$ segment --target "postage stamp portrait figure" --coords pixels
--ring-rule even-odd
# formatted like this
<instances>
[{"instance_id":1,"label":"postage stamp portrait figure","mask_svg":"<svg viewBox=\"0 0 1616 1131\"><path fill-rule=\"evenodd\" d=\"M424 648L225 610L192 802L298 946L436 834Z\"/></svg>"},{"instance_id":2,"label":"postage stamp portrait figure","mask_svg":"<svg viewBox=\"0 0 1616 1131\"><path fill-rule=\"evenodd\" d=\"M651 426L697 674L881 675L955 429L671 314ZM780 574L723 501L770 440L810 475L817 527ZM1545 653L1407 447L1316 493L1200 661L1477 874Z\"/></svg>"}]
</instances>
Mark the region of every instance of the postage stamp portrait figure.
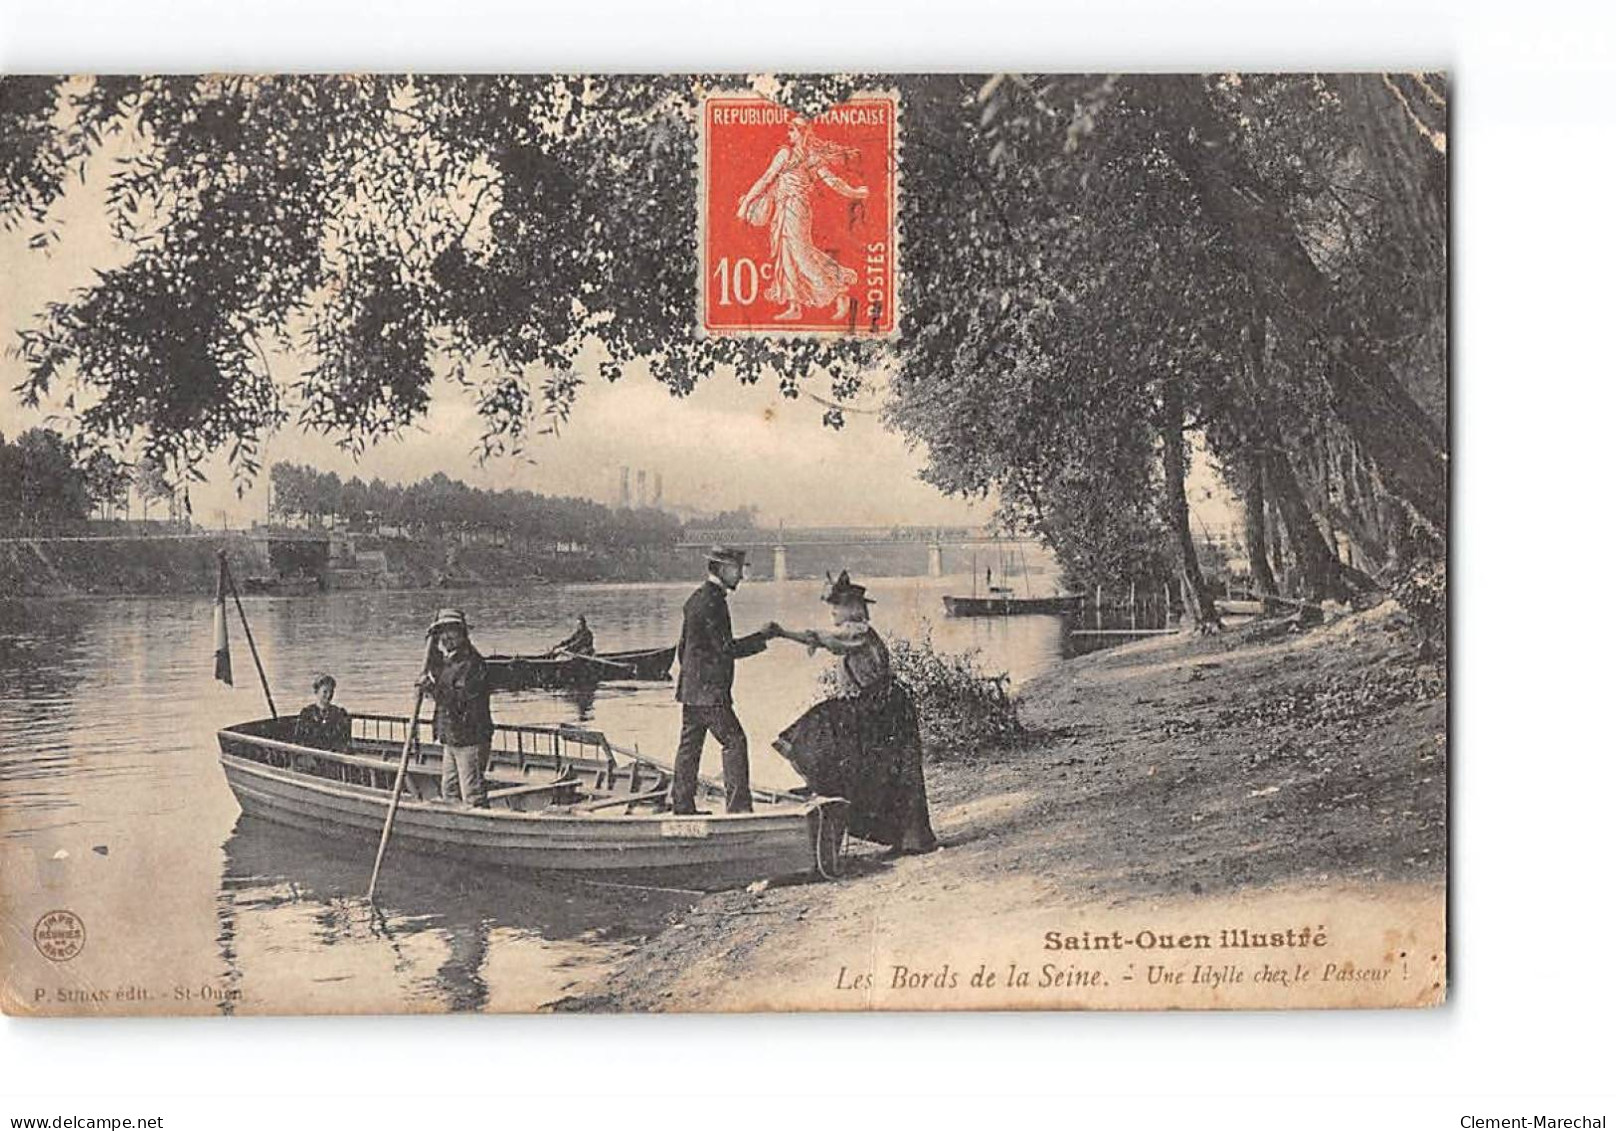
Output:
<instances>
[{"instance_id":1,"label":"postage stamp portrait figure","mask_svg":"<svg viewBox=\"0 0 1616 1131\"><path fill-rule=\"evenodd\" d=\"M756 95L714 95L703 102L700 164L701 332L713 335L892 335L897 327L896 166L898 102L893 94L861 94L812 118Z\"/></svg>"}]
</instances>

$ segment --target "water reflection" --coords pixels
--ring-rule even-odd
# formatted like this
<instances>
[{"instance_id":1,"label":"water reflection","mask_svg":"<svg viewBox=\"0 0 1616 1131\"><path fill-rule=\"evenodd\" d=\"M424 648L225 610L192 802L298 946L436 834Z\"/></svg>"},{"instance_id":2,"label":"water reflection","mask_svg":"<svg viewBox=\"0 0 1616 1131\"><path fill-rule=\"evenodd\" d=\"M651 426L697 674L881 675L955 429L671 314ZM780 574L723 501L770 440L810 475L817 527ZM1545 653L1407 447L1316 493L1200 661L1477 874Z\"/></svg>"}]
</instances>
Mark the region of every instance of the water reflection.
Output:
<instances>
[{"instance_id":1,"label":"water reflection","mask_svg":"<svg viewBox=\"0 0 1616 1131\"><path fill-rule=\"evenodd\" d=\"M580 686L582 687L567 688L560 692L560 697L572 705L575 712L575 718L567 721L588 722L594 718L594 709L598 691L597 686Z\"/></svg>"},{"instance_id":2,"label":"water reflection","mask_svg":"<svg viewBox=\"0 0 1616 1131\"><path fill-rule=\"evenodd\" d=\"M0 700L7 704L9 740L0 751L0 782L8 796L35 807L64 808L66 801L19 783L55 777L72 769L72 746L63 739L67 729L63 722L72 713L72 696L86 669L86 607L78 602L44 603L34 612L19 601L0 601Z\"/></svg>"},{"instance_id":3,"label":"water reflection","mask_svg":"<svg viewBox=\"0 0 1616 1131\"><path fill-rule=\"evenodd\" d=\"M257 999L265 963L252 961L278 952L308 967L308 1009L352 1009L360 999L366 1011L387 1008L478 1010L490 1004L489 962L496 942L505 953L519 952L529 973L518 1008L531 1008L563 995L611 959L623 943L656 932L674 910L689 906L695 896L670 890L560 878L529 877L513 871L457 865L438 858L400 853L389 858L374 910L364 899L371 867L371 845L295 831L243 815L226 843L218 906L220 955L229 973L228 983Z\"/></svg>"},{"instance_id":4,"label":"water reflection","mask_svg":"<svg viewBox=\"0 0 1616 1131\"><path fill-rule=\"evenodd\" d=\"M45 602L29 603L7 600L0 602L0 696L23 701L24 706L60 700L72 692L84 673L86 624L94 615L94 606L84 602Z\"/></svg>"}]
</instances>

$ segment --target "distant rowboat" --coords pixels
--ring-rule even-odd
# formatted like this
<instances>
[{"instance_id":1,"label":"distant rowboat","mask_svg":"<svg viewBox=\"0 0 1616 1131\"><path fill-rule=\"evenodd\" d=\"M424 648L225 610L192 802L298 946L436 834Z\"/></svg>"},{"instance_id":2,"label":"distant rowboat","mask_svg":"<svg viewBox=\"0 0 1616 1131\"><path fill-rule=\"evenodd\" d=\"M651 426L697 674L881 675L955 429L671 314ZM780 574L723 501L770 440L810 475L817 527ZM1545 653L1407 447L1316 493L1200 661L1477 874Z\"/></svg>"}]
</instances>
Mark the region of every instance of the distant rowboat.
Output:
<instances>
[{"instance_id":1,"label":"distant rowboat","mask_svg":"<svg viewBox=\"0 0 1616 1131\"><path fill-rule=\"evenodd\" d=\"M722 784L702 779L697 804L711 815L674 817L666 808L670 768L610 744L601 733L564 725L497 726L487 780L490 809L443 803L439 788L442 758L439 746L423 741L408 770L392 836L397 848L467 862L546 872L627 874L666 884L713 890L771 877L839 874L847 820L845 800L753 789L754 814L724 814ZM263 719L219 730L220 763L244 813L311 832L376 842L385 818L409 722L399 717L355 714L352 747L342 754L293 743L294 719Z\"/></svg>"},{"instance_id":2,"label":"distant rowboat","mask_svg":"<svg viewBox=\"0 0 1616 1131\"><path fill-rule=\"evenodd\" d=\"M674 647L587 655L573 654L511 655L495 654L486 656L491 688L495 690L584 687L604 682L625 681L664 681L669 679L676 651Z\"/></svg>"},{"instance_id":3,"label":"distant rowboat","mask_svg":"<svg viewBox=\"0 0 1616 1131\"><path fill-rule=\"evenodd\" d=\"M943 601L948 615L958 617L974 617L1024 615L1057 615L1080 612L1084 605L1084 598L1079 595L1040 597L1014 597L1003 593L985 597L944 596Z\"/></svg>"}]
</instances>

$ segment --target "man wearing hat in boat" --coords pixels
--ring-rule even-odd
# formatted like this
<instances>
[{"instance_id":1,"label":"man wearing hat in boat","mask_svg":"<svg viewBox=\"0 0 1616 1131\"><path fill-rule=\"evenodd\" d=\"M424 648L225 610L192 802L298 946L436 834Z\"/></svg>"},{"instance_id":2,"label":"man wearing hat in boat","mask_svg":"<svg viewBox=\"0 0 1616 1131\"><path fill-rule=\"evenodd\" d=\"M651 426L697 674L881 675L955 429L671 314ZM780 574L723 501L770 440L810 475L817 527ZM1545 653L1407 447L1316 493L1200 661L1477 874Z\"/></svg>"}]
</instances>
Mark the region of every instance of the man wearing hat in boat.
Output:
<instances>
[{"instance_id":1,"label":"man wearing hat in boat","mask_svg":"<svg viewBox=\"0 0 1616 1131\"><path fill-rule=\"evenodd\" d=\"M674 814L693 814L700 761L706 735L710 732L721 742L727 812L735 813L752 811L747 738L733 708L732 693L735 660L765 651L768 636L762 631L737 639L733 634L726 597L742 580L745 564L744 550L714 545L707 555L708 578L684 604L682 633L678 648L680 668L676 697L682 708L682 722L670 802Z\"/></svg>"},{"instance_id":2,"label":"man wearing hat in boat","mask_svg":"<svg viewBox=\"0 0 1616 1131\"><path fill-rule=\"evenodd\" d=\"M578 614L575 631L552 650L559 653L571 653L575 655L593 655L595 651L593 634L587 623L585 615Z\"/></svg>"},{"instance_id":3,"label":"man wearing hat in boat","mask_svg":"<svg viewBox=\"0 0 1616 1131\"><path fill-rule=\"evenodd\" d=\"M427 634L436 641L426 670L418 682L435 700L434 734L443 748L442 795L445 802L452 801L457 792L462 800L476 808L488 807L482 773L494 733L485 660L469 641L469 625L462 610L447 608L439 610Z\"/></svg>"}]
</instances>

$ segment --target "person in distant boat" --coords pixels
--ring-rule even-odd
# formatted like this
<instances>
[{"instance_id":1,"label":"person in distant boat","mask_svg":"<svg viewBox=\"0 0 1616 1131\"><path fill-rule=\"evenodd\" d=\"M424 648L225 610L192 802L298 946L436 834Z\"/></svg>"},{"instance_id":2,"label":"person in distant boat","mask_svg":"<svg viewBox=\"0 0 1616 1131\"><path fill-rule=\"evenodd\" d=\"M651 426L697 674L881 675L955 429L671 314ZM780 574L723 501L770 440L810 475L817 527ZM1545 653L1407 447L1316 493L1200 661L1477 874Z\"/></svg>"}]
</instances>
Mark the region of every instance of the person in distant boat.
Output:
<instances>
[{"instance_id":1,"label":"person in distant boat","mask_svg":"<svg viewBox=\"0 0 1616 1131\"><path fill-rule=\"evenodd\" d=\"M855 836L890 846L894 854L929 852L938 846L929 818L922 763L922 748L914 702L908 688L893 676L888 649L868 619L872 598L844 572L829 582L822 598L830 607L832 628L792 631L771 622L765 632L806 645L811 652L822 647L839 657L836 694L811 708L779 736L773 745L819 795L843 797L849 802L849 831Z\"/></svg>"},{"instance_id":2,"label":"person in distant boat","mask_svg":"<svg viewBox=\"0 0 1616 1131\"><path fill-rule=\"evenodd\" d=\"M676 815L694 815L699 766L706 736L710 731L722 744L726 810L731 813L752 812L747 738L733 707L732 692L735 660L761 653L768 643L762 631L740 638L734 637L726 596L740 584L745 568L745 551L716 545L708 553L708 577L684 604L682 629L677 654L680 665L676 696L683 710L670 802Z\"/></svg>"},{"instance_id":3,"label":"person in distant boat","mask_svg":"<svg viewBox=\"0 0 1616 1131\"><path fill-rule=\"evenodd\" d=\"M584 615L580 614L577 619L577 626L570 636L555 647L555 652L568 652L580 655L593 655L595 650L593 634L588 625Z\"/></svg>"},{"instance_id":4,"label":"person in distant boat","mask_svg":"<svg viewBox=\"0 0 1616 1131\"><path fill-rule=\"evenodd\" d=\"M346 753L351 743L351 719L346 711L332 702L337 682L331 674L321 673L316 676L312 686L317 700L303 708L296 721L293 740L299 745ZM317 761L304 755L299 757L296 769L312 769Z\"/></svg>"},{"instance_id":5,"label":"person in distant boat","mask_svg":"<svg viewBox=\"0 0 1616 1131\"><path fill-rule=\"evenodd\" d=\"M443 750L442 797L447 803L457 796L472 807L486 808L488 804L483 779L483 769L489 754L494 728L491 712L487 668L483 656L472 646L469 636L470 627L462 610L447 608L440 610L427 632L434 642L427 668L417 683L435 699L434 733Z\"/></svg>"}]
</instances>

